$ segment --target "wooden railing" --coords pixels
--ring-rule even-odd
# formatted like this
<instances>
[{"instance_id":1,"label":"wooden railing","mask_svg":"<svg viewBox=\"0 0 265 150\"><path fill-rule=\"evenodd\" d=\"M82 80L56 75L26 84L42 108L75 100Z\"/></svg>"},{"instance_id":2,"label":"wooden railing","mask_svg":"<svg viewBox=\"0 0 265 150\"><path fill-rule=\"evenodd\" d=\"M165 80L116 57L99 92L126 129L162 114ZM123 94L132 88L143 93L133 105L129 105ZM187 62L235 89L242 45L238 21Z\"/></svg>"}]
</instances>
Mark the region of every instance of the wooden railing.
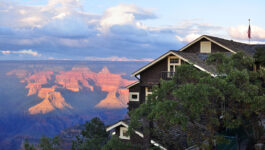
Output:
<instances>
[{"instance_id":1,"label":"wooden railing","mask_svg":"<svg viewBox=\"0 0 265 150\"><path fill-rule=\"evenodd\" d=\"M161 74L161 78L164 80L172 80L172 79L174 76L176 72L174 72L162 71Z\"/></svg>"}]
</instances>

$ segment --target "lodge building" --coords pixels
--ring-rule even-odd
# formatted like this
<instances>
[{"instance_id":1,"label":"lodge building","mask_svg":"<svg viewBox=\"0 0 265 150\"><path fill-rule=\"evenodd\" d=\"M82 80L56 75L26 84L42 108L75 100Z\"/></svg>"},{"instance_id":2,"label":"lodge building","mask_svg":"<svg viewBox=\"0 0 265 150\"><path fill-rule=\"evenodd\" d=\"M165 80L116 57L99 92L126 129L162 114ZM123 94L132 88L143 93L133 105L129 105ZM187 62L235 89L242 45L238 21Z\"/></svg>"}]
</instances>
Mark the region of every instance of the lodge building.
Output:
<instances>
[{"instance_id":1,"label":"lodge building","mask_svg":"<svg viewBox=\"0 0 265 150\"><path fill-rule=\"evenodd\" d=\"M155 84L159 86L161 80L171 80L176 72L176 67L185 64L190 64L199 70L207 73L214 77L218 76L215 66L209 65L205 62L207 58L210 54L219 52L224 53L231 54L239 52L242 52L248 56L254 57L252 56L256 53L256 48L265 47L265 45L257 44L249 44L237 42L207 35L202 35L179 50L171 50L151 62L133 73L132 74L138 81L126 87L129 89L129 100L128 107L129 111L130 111L138 107L145 102L148 95L152 93L152 88ZM133 143L141 144L142 140L140 139L145 137L140 130L138 131L135 130L135 135L127 136L126 133L128 129L129 120L122 120L108 127L106 131L111 131L117 135L118 135L121 140L129 140ZM159 141L150 139L151 144L159 147L164 150L168 148L166 147L168 146L159 144Z\"/></svg>"}]
</instances>

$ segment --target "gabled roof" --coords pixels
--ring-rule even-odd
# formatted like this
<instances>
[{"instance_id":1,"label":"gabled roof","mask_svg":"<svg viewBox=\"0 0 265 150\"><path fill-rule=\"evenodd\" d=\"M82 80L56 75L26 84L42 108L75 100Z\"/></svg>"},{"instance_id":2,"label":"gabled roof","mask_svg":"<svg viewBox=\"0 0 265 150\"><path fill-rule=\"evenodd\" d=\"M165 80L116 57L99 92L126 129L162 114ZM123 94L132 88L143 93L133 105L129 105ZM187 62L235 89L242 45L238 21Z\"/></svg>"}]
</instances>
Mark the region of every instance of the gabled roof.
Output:
<instances>
[{"instance_id":1,"label":"gabled roof","mask_svg":"<svg viewBox=\"0 0 265 150\"><path fill-rule=\"evenodd\" d=\"M122 126L127 128L130 126L128 125L130 120L122 120L112 125L107 127L106 130L107 132L112 130L119 126ZM152 143L155 147L156 146L163 150L167 150L167 149L155 141L151 139L150 143L151 141L151 145ZM135 134L139 135L141 138L145 138L144 137L143 133L142 133L138 131L134 130Z\"/></svg>"},{"instance_id":2,"label":"gabled roof","mask_svg":"<svg viewBox=\"0 0 265 150\"><path fill-rule=\"evenodd\" d=\"M149 63L143 67L133 73L132 72L132 76L135 76L139 74L139 73L152 66L161 60L174 53L175 52L169 51L168 52L164 54L158 58Z\"/></svg>"},{"instance_id":3,"label":"gabled roof","mask_svg":"<svg viewBox=\"0 0 265 150\"><path fill-rule=\"evenodd\" d=\"M255 54L257 46L258 47L265 47L265 44L249 44L238 42L231 40L224 39L217 37L206 35L203 36L208 38L232 50L235 52L240 52L240 51L245 53L247 55L252 57Z\"/></svg>"},{"instance_id":4,"label":"gabled roof","mask_svg":"<svg viewBox=\"0 0 265 150\"><path fill-rule=\"evenodd\" d=\"M199 41L204 38L212 42L225 49L233 53L237 53L235 51L224 45L223 45L220 43L216 41L210 36L206 35L203 35L201 36L189 43L178 51L183 51L187 48Z\"/></svg>"},{"instance_id":5,"label":"gabled roof","mask_svg":"<svg viewBox=\"0 0 265 150\"><path fill-rule=\"evenodd\" d=\"M208 73L213 76L216 76L217 74L216 68L213 66L207 65L205 61L203 59L204 56L201 55L209 55L207 54L190 53L184 51L186 49L197 42L203 39L206 39L227 50L232 53L243 52L247 55L249 56L253 56L255 54L257 46L258 47L265 47L265 45L263 44L249 44L237 42L216 37L207 35L202 35L179 50L178 51L174 50L169 51L153 61L138 70L133 73L132 72L132 76L135 76L139 74L143 71L152 66L161 60L165 58L170 55L174 55L179 57L183 60L197 68L203 71Z\"/></svg>"},{"instance_id":6,"label":"gabled roof","mask_svg":"<svg viewBox=\"0 0 265 150\"><path fill-rule=\"evenodd\" d=\"M107 127L106 130L107 132L113 129L114 129L119 126L123 126L127 128L128 128L128 124L126 123L125 122L125 121L120 121L112 125Z\"/></svg>"},{"instance_id":7,"label":"gabled roof","mask_svg":"<svg viewBox=\"0 0 265 150\"><path fill-rule=\"evenodd\" d=\"M210 54L195 53L191 53L178 51L174 51L177 55L183 57L181 58L185 58L188 62L189 63L193 65L197 68L212 75L213 76L217 75L217 71L215 66L211 65L208 65L206 62L206 60Z\"/></svg>"},{"instance_id":8,"label":"gabled roof","mask_svg":"<svg viewBox=\"0 0 265 150\"><path fill-rule=\"evenodd\" d=\"M128 89L140 83L141 82L137 81L125 87L127 89Z\"/></svg>"},{"instance_id":9,"label":"gabled roof","mask_svg":"<svg viewBox=\"0 0 265 150\"><path fill-rule=\"evenodd\" d=\"M217 76L216 71L217 70L213 68L215 67L209 67L204 61L199 59L199 56L198 58L194 57L195 55L188 56L189 54L193 54L192 53L180 52L175 50L171 50L169 51L158 58L151 62L145 66L141 68L132 74L132 76L135 76L139 74L143 71L152 66L161 60L165 58L170 55L174 55L180 58L184 61L192 65L200 70L208 73L212 76Z\"/></svg>"}]
</instances>

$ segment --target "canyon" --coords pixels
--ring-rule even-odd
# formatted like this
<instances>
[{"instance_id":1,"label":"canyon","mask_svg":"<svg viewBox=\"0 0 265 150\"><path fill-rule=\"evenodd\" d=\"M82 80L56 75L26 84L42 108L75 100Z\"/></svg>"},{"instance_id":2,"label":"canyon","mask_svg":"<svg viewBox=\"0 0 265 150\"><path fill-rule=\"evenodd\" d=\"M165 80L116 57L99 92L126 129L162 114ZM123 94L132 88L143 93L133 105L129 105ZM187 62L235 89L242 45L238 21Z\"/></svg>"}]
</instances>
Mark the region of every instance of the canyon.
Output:
<instances>
[{"instance_id":1,"label":"canyon","mask_svg":"<svg viewBox=\"0 0 265 150\"><path fill-rule=\"evenodd\" d=\"M38 142L42 135L52 137L57 135L65 129L81 125L95 117L99 117L107 125L112 124L124 118L128 117L127 111L128 91L125 87L134 82L135 78L131 77L129 74L148 62L118 62L74 61L63 61L58 60L54 61L31 61L1 61L0 64L0 129L0 150L15 150L20 149L26 138L32 143Z\"/></svg>"},{"instance_id":2,"label":"canyon","mask_svg":"<svg viewBox=\"0 0 265 150\"><path fill-rule=\"evenodd\" d=\"M43 101L35 105L28 108L28 113L32 115L37 114L45 114L53 111L57 109L73 109L73 106L67 103L60 90L68 90L74 92L78 92L81 90L85 89L89 90L93 93L95 87L99 87L102 91L107 93L106 97L99 102L95 107L96 108L116 109L123 108L127 107L129 92L124 87L136 81L124 79L122 77L123 74L111 73L107 67L103 67L102 70L97 73L92 71L87 67L74 67L68 71L35 71L31 72L27 70L20 69L11 71L6 74L9 76L14 75L20 79L20 82L26 84L25 87L28 91L27 96L36 95Z\"/></svg>"}]
</instances>

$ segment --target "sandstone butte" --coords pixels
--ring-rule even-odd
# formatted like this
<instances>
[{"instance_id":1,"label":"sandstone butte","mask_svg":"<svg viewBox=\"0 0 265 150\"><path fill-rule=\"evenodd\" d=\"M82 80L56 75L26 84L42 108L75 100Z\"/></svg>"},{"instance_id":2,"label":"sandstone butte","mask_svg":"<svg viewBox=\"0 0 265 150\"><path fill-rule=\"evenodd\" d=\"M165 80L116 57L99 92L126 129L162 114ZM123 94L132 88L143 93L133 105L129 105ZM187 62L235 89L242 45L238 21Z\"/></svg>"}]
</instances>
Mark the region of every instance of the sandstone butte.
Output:
<instances>
[{"instance_id":1,"label":"sandstone butte","mask_svg":"<svg viewBox=\"0 0 265 150\"><path fill-rule=\"evenodd\" d=\"M64 98L62 96L60 92L56 92L54 88L43 88L39 91L38 95L40 98L44 98L44 100L40 103L34 106L30 107L28 111L29 111L30 114L40 114L38 113L44 114L52 111L56 109L62 109L66 107L67 108L72 108L72 106L66 103Z\"/></svg>"},{"instance_id":2,"label":"sandstone butte","mask_svg":"<svg viewBox=\"0 0 265 150\"><path fill-rule=\"evenodd\" d=\"M41 113L44 114L52 111L56 109L71 108L73 107L66 103L63 97L60 92L56 91L56 88L60 88L70 90L74 92L79 92L81 89L86 88L93 92L94 88L88 81L93 82L97 86L101 88L101 90L107 92L107 96L94 107L101 108L107 108L112 109L119 108L123 108L127 107L129 91L123 87L128 85L134 82L134 81L124 79L120 76L123 74L116 74L110 73L107 67L105 67L98 73L92 72L89 68L85 67L74 67L69 71L56 73L49 71L44 72L44 71L31 74L27 71L23 70L14 70L6 74L9 75L15 74L18 78L25 78L21 82L27 83L26 88L29 88L28 95L38 94L39 99L40 98L44 100L40 103L31 107L28 110L30 114L37 114ZM51 88L43 88L42 86L48 83L52 75L55 75L55 79L54 84Z\"/></svg>"},{"instance_id":3,"label":"sandstone butte","mask_svg":"<svg viewBox=\"0 0 265 150\"><path fill-rule=\"evenodd\" d=\"M95 84L100 87L102 91L108 92L107 96L105 99L101 100L99 104L96 105L96 107L101 108L108 108L112 109L117 108L122 108L127 107L129 93L127 89L122 90L121 89L120 87L124 87L136 81L132 81L124 79L121 76L121 74L114 74L110 73L108 69L105 66L97 75L96 77ZM119 96L118 98L116 97L117 93L118 91ZM124 92L124 90L125 90L128 92Z\"/></svg>"},{"instance_id":4,"label":"sandstone butte","mask_svg":"<svg viewBox=\"0 0 265 150\"><path fill-rule=\"evenodd\" d=\"M39 72L31 75L20 82L27 82L27 84L26 88L28 88L29 89L28 96L32 95L37 94L40 89L41 89L42 85L47 84L49 79L50 81L51 79L51 75L53 75L53 72L49 71L44 72L43 70L43 72Z\"/></svg>"}]
</instances>

